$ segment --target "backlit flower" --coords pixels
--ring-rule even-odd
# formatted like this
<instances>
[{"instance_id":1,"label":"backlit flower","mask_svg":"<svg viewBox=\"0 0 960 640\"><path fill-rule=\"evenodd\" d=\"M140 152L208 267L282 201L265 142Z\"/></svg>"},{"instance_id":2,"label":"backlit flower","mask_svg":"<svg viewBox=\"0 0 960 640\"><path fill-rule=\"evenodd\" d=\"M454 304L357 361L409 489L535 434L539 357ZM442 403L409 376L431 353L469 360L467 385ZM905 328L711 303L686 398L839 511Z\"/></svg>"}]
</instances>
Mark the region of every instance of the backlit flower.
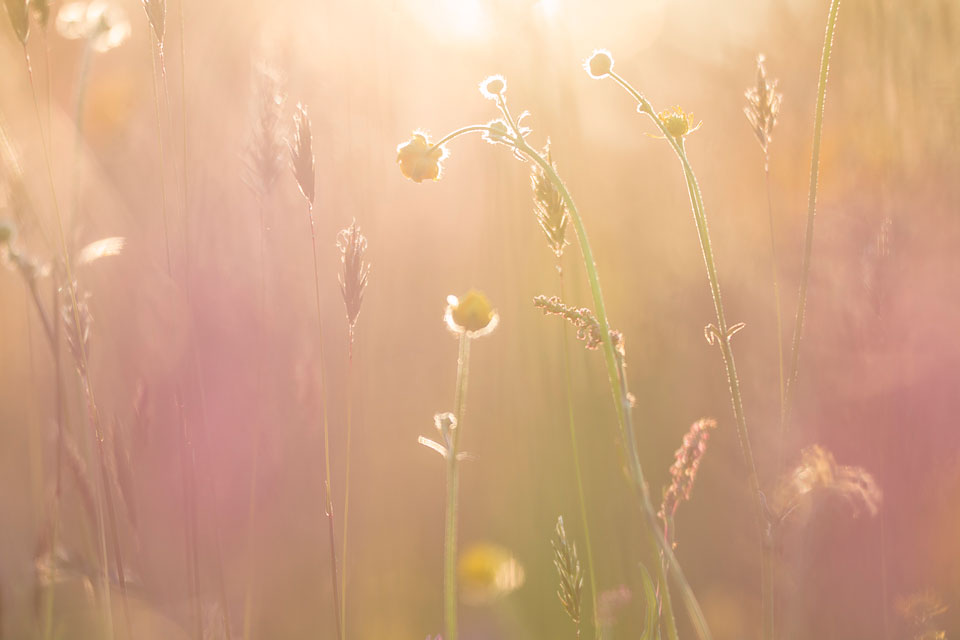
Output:
<instances>
[{"instance_id":1,"label":"backlit flower","mask_svg":"<svg viewBox=\"0 0 960 640\"><path fill-rule=\"evenodd\" d=\"M421 132L414 132L410 140L397 146L397 161L404 176L418 183L428 179L438 180L441 173L441 162L447 157L447 151L445 147L432 145L426 135Z\"/></svg>"},{"instance_id":2,"label":"backlit flower","mask_svg":"<svg viewBox=\"0 0 960 640\"><path fill-rule=\"evenodd\" d=\"M480 83L479 88L482 95L488 99L495 100L506 91L506 82L503 76L499 75L494 75L488 77Z\"/></svg>"},{"instance_id":3,"label":"backlit flower","mask_svg":"<svg viewBox=\"0 0 960 640\"><path fill-rule=\"evenodd\" d=\"M609 51L602 49L596 49L591 55L584 64L584 68L591 77L595 79L600 79L606 77L612 70L614 62L612 56Z\"/></svg>"},{"instance_id":4,"label":"backlit flower","mask_svg":"<svg viewBox=\"0 0 960 640\"><path fill-rule=\"evenodd\" d=\"M499 317L484 294L475 290L472 290L460 299L452 295L447 298L448 305L446 309L445 320L451 331L473 338L480 337L488 334L495 329L499 321Z\"/></svg>"},{"instance_id":5,"label":"backlit flower","mask_svg":"<svg viewBox=\"0 0 960 640\"><path fill-rule=\"evenodd\" d=\"M680 106L676 106L664 110L659 113L658 117L663 124L667 132L672 136L676 138L681 138L691 133L700 127L700 123L694 126L693 121L692 114L685 112Z\"/></svg>"},{"instance_id":6,"label":"backlit flower","mask_svg":"<svg viewBox=\"0 0 960 640\"><path fill-rule=\"evenodd\" d=\"M131 35L131 26L124 13L118 8L99 1L89 2L72 2L62 7L57 16L56 27L61 36L68 39L87 39L94 51L105 52L117 47Z\"/></svg>"}]
</instances>

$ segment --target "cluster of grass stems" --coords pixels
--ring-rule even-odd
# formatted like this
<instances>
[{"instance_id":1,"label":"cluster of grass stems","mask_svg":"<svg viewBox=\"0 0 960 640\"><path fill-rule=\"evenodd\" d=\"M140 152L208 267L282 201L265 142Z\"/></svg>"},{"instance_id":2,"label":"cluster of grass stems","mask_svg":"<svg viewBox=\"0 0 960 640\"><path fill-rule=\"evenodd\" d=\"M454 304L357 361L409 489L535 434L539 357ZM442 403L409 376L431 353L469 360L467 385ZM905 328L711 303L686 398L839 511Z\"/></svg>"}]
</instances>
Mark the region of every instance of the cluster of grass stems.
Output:
<instances>
[{"instance_id":1,"label":"cluster of grass stems","mask_svg":"<svg viewBox=\"0 0 960 640\"><path fill-rule=\"evenodd\" d=\"M464 126L430 145L421 135L420 147L400 148L401 169L416 180L437 178L447 142L473 132L531 162L537 218L555 258L559 299L538 299L538 306L571 322L587 347L601 350L619 432L652 577L641 566L645 595L644 638L679 639L672 594L678 594L699 639L710 640L711 634L697 599L675 555L669 530L661 526L640 459L622 335L611 329L596 262L581 213L560 176L548 147L540 151L526 141L531 132L507 107L505 80L495 75L481 88L503 117L486 125ZM50 518L51 554L57 549L62 466L72 457L67 442L69 412L62 352L68 342L86 407L86 450L98 469L92 497L100 570L98 590L110 638L114 633L111 565L115 568L127 637L137 637L128 606L125 569L104 426L89 368L86 309L77 285L76 255L67 243L67 224L78 213L77 153L74 157L74 202L69 216L62 214L50 160L51 138L49 85L45 123L27 47L30 19L27 3L5 2L16 34L23 47L56 227L57 262L51 273L55 281L49 306L25 260L19 267L54 360L57 443L54 502ZM320 378L319 392L324 454L322 506L327 520L335 636L347 639L347 589L355 327L367 281L366 242L355 223L337 237L343 268L339 281L349 323L341 545L337 547L330 443L318 242L315 223L316 185L310 121L306 106L297 104L288 146L290 167L303 197L310 231ZM720 349L754 511L760 548L761 638L771 640L776 637L774 555L777 514L772 513L760 484L743 405L732 340L743 323L731 323L725 310L703 196L686 151L686 138L695 128L681 110L658 112L647 98L614 70L610 54L598 51L586 64L592 77L612 80L636 102L638 112L649 119L676 156L684 176L716 317L704 330L708 341ZM204 378L192 315L189 336L190 380L178 378L170 403L177 415L184 523L186 591L190 601L191 633L196 640L204 640L199 519L210 512L218 599L226 639L234 637L224 577L218 511L200 504L204 494L217 506L216 479L198 473L208 456ZM151 33L150 46L164 257L167 277L181 288L191 308L190 223L184 1L179 2L180 86L180 159L169 153L176 146L165 55L166 0L142 0ZM758 84L747 112L762 147L769 210L780 388L780 440L788 422L797 382L812 250L826 84L840 0L831 0L821 61L815 115L806 228L797 308L788 360L782 347L779 281L769 175L769 138L780 101L759 62ZM443 607L445 640L458 640L457 550L461 448L472 341L486 331L486 324L456 327L459 340L453 412L436 416L443 443L420 439L445 458L447 490L444 532ZM561 518L556 526L555 562L561 577L560 600L580 634L587 621L595 638L602 635L594 557L574 406L567 328L560 335L567 422L572 451L589 595L584 606L582 590L584 570ZM260 84L254 136L248 153L249 181L259 210L259 326L267 327L266 213L272 206L271 193L284 165L283 95L278 78L265 71ZM254 637L256 573L254 564L260 431L255 436L249 488L249 564L245 587L242 638ZM563 259L570 225L576 237L590 289L592 308L567 307ZM83 134L80 125L91 49L88 44L81 64L76 113L76 149ZM44 599L42 630L46 640L56 637L54 590L52 580ZM171 237L171 201L183 232L179 270ZM267 337L262 329L257 341L257 387L261 397ZM172 162L176 196L168 200L167 165ZM406 152L416 152L414 175L403 165ZM197 397L185 397L188 381ZM196 430L187 415L200 416ZM186 412L190 401L196 402L196 411ZM456 318L455 303L447 314Z\"/></svg>"}]
</instances>

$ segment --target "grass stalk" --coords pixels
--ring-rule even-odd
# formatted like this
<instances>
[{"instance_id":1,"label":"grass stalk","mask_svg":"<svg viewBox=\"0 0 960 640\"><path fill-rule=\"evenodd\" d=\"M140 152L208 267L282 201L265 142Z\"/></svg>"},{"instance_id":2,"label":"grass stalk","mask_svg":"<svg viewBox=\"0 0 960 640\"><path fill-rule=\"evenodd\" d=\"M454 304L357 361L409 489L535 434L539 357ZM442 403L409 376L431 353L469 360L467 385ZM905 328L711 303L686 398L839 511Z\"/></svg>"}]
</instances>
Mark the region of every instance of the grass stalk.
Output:
<instances>
[{"instance_id":1,"label":"grass stalk","mask_svg":"<svg viewBox=\"0 0 960 640\"><path fill-rule=\"evenodd\" d=\"M568 332L566 324L561 324L561 350L562 356L569 430L573 457L575 477L578 495L578 502L584 534L587 562L587 571L590 589L591 616L594 627L594 637L599 638L601 634L598 618L597 598L598 594L595 574L593 549L586 506L586 499L582 476L582 468L578 444L576 424L574 412L573 389L570 370L569 355ZM565 283L561 261L558 256L557 266L561 299L566 300Z\"/></svg>"},{"instance_id":2,"label":"grass stalk","mask_svg":"<svg viewBox=\"0 0 960 640\"><path fill-rule=\"evenodd\" d=\"M66 285L69 295L75 326L81 326L80 314L64 223L57 197L49 150L45 140L30 57L25 44L23 50L25 63L30 83L37 124L41 137L41 143L44 153L46 172L56 220L61 256L63 260L66 278ZM110 636L114 638L106 534L102 513L102 505L98 505L99 523L98 529L102 567L101 576L101 589L104 601L105 617ZM102 443L102 431L99 413L90 379L85 345L81 342L78 349L81 361L81 382L87 402L89 415L97 441ZM120 580L122 597L128 624L130 624L121 554L117 553L118 576ZM108 487L104 486L104 493L98 492L98 504L105 498L109 500ZM115 548L119 552L119 543ZM99 462L104 463L102 456Z\"/></svg>"},{"instance_id":3,"label":"grass stalk","mask_svg":"<svg viewBox=\"0 0 960 640\"><path fill-rule=\"evenodd\" d=\"M674 150L683 169L717 319L717 325L708 329L720 348L726 372L741 450L747 470L749 487L754 501L756 519L761 538L761 573L762 639L773 640L774 634L772 568L772 555L773 549L765 507L765 499L761 490L746 423L739 380L731 344L732 335L738 330L739 325L732 327L728 325L722 299L711 240L699 185L687 157L682 136L676 137L671 135L649 101L621 77L611 70L608 74L638 102L640 112L650 117Z\"/></svg>"},{"instance_id":4,"label":"grass stalk","mask_svg":"<svg viewBox=\"0 0 960 640\"><path fill-rule=\"evenodd\" d=\"M470 338L466 332L460 333L454 409L455 426L452 437L452 448L447 455L447 497L444 544L444 617L445 629L444 640L457 640L458 633L457 614L458 595L457 582L457 544L459 492L459 477L458 442L461 434L469 370Z\"/></svg>"},{"instance_id":5,"label":"grass stalk","mask_svg":"<svg viewBox=\"0 0 960 640\"><path fill-rule=\"evenodd\" d=\"M820 161L820 151L827 83L829 68L837 22L840 0L831 0L826 26L824 42L821 55L815 115L808 198L807 217L797 310L792 341L789 374L787 379L784 408L781 417L781 423L786 424L789 420L793 396L795 392L799 368L799 353L805 317L805 309L813 244L813 240Z\"/></svg>"},{"instance_id":6,"label":"grass stalk","mask_svg":"<svg viewBox=\"0 0 960 640\"><path fill-rule=\"evenodd\" d=\"M350 496L352 421L353 406L352 391L354 362L353 357L353 327L349 329L348 365L346 381L346 397L347 409L345 463L343 525L343 536L341 560L341 620L343 637L346 638L347 620L347 585L348 531Z\"/></svg>"},{"instance_id":7,"label":"grass stalk","mask_svg":"<svg viewBox=\"0 0 960 640\"><path fill-rule=\"evenodd\" d=\"M337 637L343 640L342 612L336 552L334 515L331 488L331 472L328 418L326 392L326 375L323 345L323 328L319 276L319 264L315 222L312 202L308 201L307 211L310 228L314 279L315 299L318 327L319 361L321 382L320 387L320 395L324 450L325 482L324 486L325 496L325 512L328 522L328 535L330 546L332 577L332 589L334 598L335 618Z\"/></svg>"}]
</instances>

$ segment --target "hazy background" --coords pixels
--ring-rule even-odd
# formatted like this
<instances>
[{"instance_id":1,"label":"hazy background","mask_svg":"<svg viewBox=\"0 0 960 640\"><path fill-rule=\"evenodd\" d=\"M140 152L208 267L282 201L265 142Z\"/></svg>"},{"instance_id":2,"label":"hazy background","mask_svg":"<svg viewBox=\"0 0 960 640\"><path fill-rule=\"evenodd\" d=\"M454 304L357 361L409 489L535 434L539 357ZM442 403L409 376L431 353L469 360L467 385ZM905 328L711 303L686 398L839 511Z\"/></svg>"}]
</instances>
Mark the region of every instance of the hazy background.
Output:
<instances>
[{"instance_id":1,"label":"hazy background","mask_svg":"<svg viewBox=\"0 0 960 640\"><path fill-rule=\"evenodd\" d=\"M125 433L136 476L137 525L121 519L124 556L131 568L136 627L145 639L186 637L189 618L174 389L186 384L186 420L200 429L200 390L187 336L195 317L207 418L206 447L199 446L203 598L216 603L211 523L219 519L234 636L241 625L249 527L247 507L254 437L260 433L254 638L333 638L329 553L322 499L318 347L306 205L287 172L265 204L267 314L259 312L259 213L243 178L254 118L256 67L265 61L282 75L287 129L295 102L310 105L318 173L317 220L335 498L341 510L348 331L337 283L336 232L356 218L368 240L371 277L356 333L348 627L353 638L423 638L440 632L444 472L442 461L416 441L431 432L434 412L452 410L457 344L442 323L445 296L479 287L500 310L501 327L474 345L462 446L478 458L462 467L461 543L491 542L509 549L526 569L526 585L492 605L462 606L462 639L573 638L573 629L558 603L549 539L558 514L582 546L562 384L560 322L532 308L533 295L559 293L554 263L532 213L528 165L474 137L455 140L441 182L415 185L397 171L395 147L419 127L434 135L498 117L475 87L491 72L505 75L512 111L530 110L531 144L551 147L591 235L612 325L625 333L642 462L657 498L682 434L700 416L719 420L690 502L677 519L680 558L718 640L759 637L759 556L755 526L720 356L701 336L714 315L680 166L619 87L590 79L579 66L595 46L611 49L618 69L659 108L680 104L704 124L686 143L703 190L729 319L748 323L734 341L761 483L770 490L777 478L777 356L762 155L742 111L760 51L785 98L772 145L771 175L782 283L785 340L792 334L804 225L817 75L828 2L735 0L531 1L479 0L191 2L185 3L187 208L176 207L182 159L178 3L170 4L166 52L171 105L163 112L173 280L167 275L160 202L160 168L147 22L139 2L123 1L133 36L118 49L92 57L79 146L75 118L82 43L35 31L29 46L45 128L48 47L54 175L62 207L78 203L67 230L78 246L108 235L128 238L123 255L93 263L77 276L92 296L91 373L103 416ZM778 613L784 638L908 638L895 598L930 588L951 606L940 628L960 631L960 432L958 428L960 176L960 6L951 0L848 0L842 4L827 100L815 247L796 407L783 447L785 470L814 442L874 474L885 494L880 516L852 518L841 501L824 500L791 524L782 544ZM13 640L36 634L34 556L54 476L53 364L36 315L17 272L0 270L0 635ZM639 588L640 524L624 476L600 353L571 348L576 405L600 589ZM50 195L22 51L5 16L0 19L0 121L22 164L31 207L0 214L20 219L19 248L44 261L56 256ZM74 557L88 556L89 540L76 490L66 475L61 543ZM87 600L79 578L57 590L58 613L75 634ZM575 243L565 255L569 302L588 306L590 299ZM616 637L634 637L644 611L638 598L622 613ZM75 377L68 366L72 430L87 428ZM256 382L260 332L267 338L262 385Z\"/></svg>"}]
</instances>

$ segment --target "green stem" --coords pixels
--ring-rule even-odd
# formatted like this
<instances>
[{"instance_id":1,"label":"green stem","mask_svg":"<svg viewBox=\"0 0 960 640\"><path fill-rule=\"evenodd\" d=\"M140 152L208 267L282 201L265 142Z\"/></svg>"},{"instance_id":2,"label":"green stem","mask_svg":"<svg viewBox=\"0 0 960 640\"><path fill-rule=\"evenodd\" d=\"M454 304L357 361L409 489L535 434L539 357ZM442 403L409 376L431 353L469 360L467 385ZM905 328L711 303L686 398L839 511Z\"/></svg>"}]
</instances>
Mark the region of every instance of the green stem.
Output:
<instances>
[{"instance_id":1,"label":"green stem","mask_svg":"<svg viewBox=\"0 0 960 640\"><path fill-rule=\"evenodd\" d=\"M331 487L331 471L327 406L326 397L325 362L323 348L323 331L321 301L319 279L319 268L315 222L313 212L313 204L308 202L308 216L310 227L315 293L315 299L318 327L319 361L321 379L320 394L324 448L325 478L325 511L328 522L328 536L330 545L332 590L334 599L335 619L337 638L344 639L342 628L341 614L342 610L340 600L336 552L334 520Z\"/></svg>"},{"instance_id":2,"label":"green stem","mask_svg":"<svg viewBox=\"0 0 960 640\"><path fill-rule=\"evenodd\" d=\"M813 239L819 171L821 139L828 73L839 8L840 0L832 0L830 5L820 66L814 128L813 145L811 161L806 227L797 312L791 349L790 372L787 380L785 404L781 419L782 424L788 422L798 374L799 362L799 352L805 316L805 308L813 244Z\"/></svg>"},{"instance_id":3,"label":"green stem","mask_svg":"<svg viewBox=\"0 0 960 640\"><path fill-rule=\"evenodd\" d=\"M574 414L573 389L570 371L568 334L565 323L561 328L561 342L569 429L573 456L575 476L578 494L579 509L584 532L587 560L587 570L590 587L590 600L592 608L592 618L594 626L594 637L600 638L600 628L598 620L597 595L593 549L586 506L586 499L582 476L582 469L576 431L576 426ZM565 285L560 257L557 266L559 278L561 300L566 300Z\"/></svg>"},{"instance_id":4,"label":"green stem","mask_svg":"<svg viewBox=\"0 0 960 640\"><path fill-rule=\"evenodd\" d=\"M621 433L624 437L630 476L638 496L645 525L645 539L655 566L661 564L656 560L662 550L667 559L669 569L681 591L686 607L701 640L710 640L711 636L698 602L672 551L663 539L656 521L656 515L636 449L629 404L624 401L615 351L612 342L596 266L584 225L574 202L562 180L548 161L518 137L513 143L517 150L526 155L541 167L560 193L574 224L594 302L596 316L601 329L602 342L609 382Z\"/></svg>"},{"instance_id":5,"label":"green stem","mask_svg":"<svg viewBox=\"0 0 960 640\"><path fill-rule=\"evenodd\" d=\"M491 131L490 127L483 125L472 125L458 129L450 133L431 145L431 149L438 147L455 138L468 133L475 132L489 132Z\"/></svg>"},{"instance_id":6,"label":"green stem","mask_svg":"<svg viewBox=\"0 0 960 640\"><path fill-rule=\"evenodd\" d=\"M669 133L649 101L618 75L611 71L610 76L633 96L640 106L640 111L651 118L674 150L683 168L692 210L694 216L717 318L717 336L728 381L740 445L748 475L748 481L754 500L756 518L761 537L761 571L762 637L766 640L772 640L774 634L772 568L772 557L773 547L767 522L764 498L761 490L746 423L739 380L731 344L732 333L726 319L705 211L698 182L686 155L682 137L674 137Z\"/></svg>"},{"instance_id":7,"label":"green stem","mask_svg":"<svg viewBox=\"0 0 960 640\"><path fill-rule=\"evenodd\" d=\"M49 150L43 135L43 129L32 69L28 52L25 45L23 51L29 78L38 128L40 132L45 161L47 178L53 204L58 234L59 246L64 264L66 279L66 287L69 293L75 326L80 328L81 320L63 219L60 209L55 187ZM111 638L114 636L110 590L109 571L105 528L103 523L101 502L104 494L98 492L98 528L102 566L101 577L101 588L104 600L105 616ZM81 342L78 346L81 384L87 400L89 415L97 440L103 440L99 413L90 379L85 345ZM126 610L126 595L122 571L118 571L121 581L121 591ZM123 564L119 554L116 560L119 568Z\"/></svg>"},{"instance_id":8,"label":"green stem","mask_svg":"<svg viewBox=\"0 0 960 640\"><path fill-rule=\"evenodd\" d=\"M457 547L459 464L457 457L459 452L458 445L461 433L468 377L470 337L465 331L460 336L456 387L454 406L455 425L451 439L451 448L447 453L447 503L445 529L444 564L444 617L446 633L443 640L457 640Z\"/></svg>"},{"instance_id":9,"label":"green stem","mask_svg":"<svg viewBox=\"0 0 960 640\"><path fill-rule=\"evenodd\" d=\"M350 490L350 473L352 429L352 407L353 347L352 329L351 327L346 388L347 415L346 432L345 471L345 478L343 528L343 539L341 561L341 618L343 637L346 638L347 618L346 612L347 578L348 523L349 518Z\"/></svg>"},{"instance_id":10,"label":"green stem","mask_svg":"<svg viewBox=\"0 0 960 640\"><path fill-rule=\"evenodd\" d=\"M765 186L768 208L768 217L770 233L771 263L771 272L773 287L776 324L776 335L778 359L778 372L780 411L783 416L785 397L785 369L782 330L782 320L778 262L777 258L775 228L770 180L769 159L768 152L765 159ZM781 420L778 429L777 456L777 466L778 476L782 461L784 426Z\"/></svg>"}]
</instances>

